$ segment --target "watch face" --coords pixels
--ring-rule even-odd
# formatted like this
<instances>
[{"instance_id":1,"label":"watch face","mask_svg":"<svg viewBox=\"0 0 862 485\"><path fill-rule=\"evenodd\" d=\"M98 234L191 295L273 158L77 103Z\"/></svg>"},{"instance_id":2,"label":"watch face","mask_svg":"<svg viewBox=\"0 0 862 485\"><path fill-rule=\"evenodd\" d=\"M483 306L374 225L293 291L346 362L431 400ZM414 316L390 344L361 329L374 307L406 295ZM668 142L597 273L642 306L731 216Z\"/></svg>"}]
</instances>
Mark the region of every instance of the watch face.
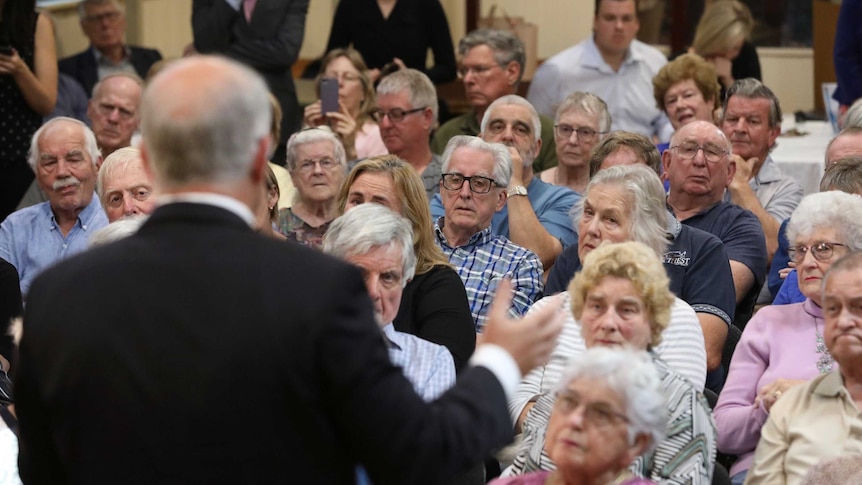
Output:
<instances>
[{"instance_id":1,"label":"watch face","mask_svg":"<svg viewBox=\"0 0 862 485\"><path fill-rule=\"evenodd\" d=\"M525 196L527 195L527 191L525 187L523 186L515 186L510 188L509 187L508 194L510 196Z\"/></svg>"}]
</instances>

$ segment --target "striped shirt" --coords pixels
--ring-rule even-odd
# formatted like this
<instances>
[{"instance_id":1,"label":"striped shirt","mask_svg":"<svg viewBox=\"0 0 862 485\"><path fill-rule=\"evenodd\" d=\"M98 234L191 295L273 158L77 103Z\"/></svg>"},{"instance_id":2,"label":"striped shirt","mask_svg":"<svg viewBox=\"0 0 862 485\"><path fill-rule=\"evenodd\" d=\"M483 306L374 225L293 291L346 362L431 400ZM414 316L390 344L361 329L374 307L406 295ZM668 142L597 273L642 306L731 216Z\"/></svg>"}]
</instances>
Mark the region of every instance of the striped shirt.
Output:
<instances>
[{"instance_id":1,"label":"striped shirt","mask_svg":"<svg viewBox=\"0 0 862 485\"><path fill-rule=\"evenodd\" d=\"M666 436L652 452L640 455L628 469L635 475L650 479L659 484L684 484L711 485L716 454L716 432L712 413L704 396L689 383L687 379L668 367L659 357L652 353L653 361L661 381L661 387L668 413ZM555 466L544 450L545 434L554 403L553 393L547 392L540 396L526 418L524 424L523 440L514 459L514 463L504 472L502 476L512 476L539 470L554 470Z\"/></svg>"},{"instance_id":2,"label":"striped shirt","mask_svg":"<svg viewBox=\"0 0 862 485\"><path fill-rule=\"evenodd\" d=\"M391 323L383 327L383 333L385 337L391 362L401 369L403 373L411 383L417 394L427 402L433 401L455 384L456 378L454 360L446 347L427 341L416 336L395 330L394 325Z\"/></svg>"},{"instance_id":3,"label":"striped shirt","mask_svg":"<svg viewBox=\"0 0 862 485\"><path fill-rule=\"evenodd\" d=\"M482 332L498 284L505 277L511 278L514 291L510 310L510 314L515 317L524 315L533 303L542 295L543 287L542 277L543 267L538 257L532 252L513 243L505 237L492 234L490 226L472 236L466 244L456 247L450 245L442 231L446 218L440 217L435 224L436 241L458 273L464 283L477 332Z\"/></svg>"}]
</instances>

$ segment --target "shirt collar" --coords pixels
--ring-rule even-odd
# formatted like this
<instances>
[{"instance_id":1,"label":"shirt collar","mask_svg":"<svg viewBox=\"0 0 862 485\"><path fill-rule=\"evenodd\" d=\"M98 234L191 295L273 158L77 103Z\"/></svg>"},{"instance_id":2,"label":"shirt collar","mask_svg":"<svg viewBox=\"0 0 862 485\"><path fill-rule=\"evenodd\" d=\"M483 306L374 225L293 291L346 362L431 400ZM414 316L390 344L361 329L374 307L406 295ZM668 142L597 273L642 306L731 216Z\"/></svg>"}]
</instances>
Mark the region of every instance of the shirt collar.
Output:
<instances>
[{"instance_id":1,"label":"shirt collar","mask_svg":"<svg viewBox=\"0 0 862 485\"><path fill-rule=\"evenodd\" d=\"M106 58L99 50L94 47L91 47L91 51L93 52L97 64L103 63L113 65L118 65L128 61L131 55L131 50L128 45L123 45L124 53L124 57L119 63L115 63Z\"/></svg>"},{"instance_id":2,"label":"shirt collar","mask_svg":"<svg viewBox=\"0 0 862 485\"><path fill-rule=\"evenodd\" d=\"M666 211L667 221L666 233L674 240L678 238L681 232L682 225L679 221L673 214L671 210Z\"/></svg>"},{"instance_id":3,"label":"shirt collar","mask_svg":"<svg viewBox=\"0 0 862 485\"><path fill-rule=\"evenodd\" d=\"M582 63L583 65L602 70L603 69L613 73L614 71L604 59L595 43L594 36L590 36L587 40L585 52ZM633 47L637 41L633 40L626 52L626 55L621 65L625 65L637 62L641 60L641 56L636 51Z\"/></svg>"},{"instance_id":4,"label":"shirt collar","mask_svg":"<svg viewBox=\"0 0 862 485\"><path fill-rule=\"evenodd\" d=\"M103 209L95 193L94 193L90 201L78 215L75 225L85 231L89 229L91 220L100 213L104 213ZM49 201L45 201L43 207L43 214L47 216L52 227L56 227L57 225L54 214Z\"/></svg>"},{"instance_id":5,"label":"shirt collar","mask_svg":"<svg viewBox=\"0 0 862 485\"><path fill-rule=\"evenodd\" d=\"M755 179L758 184L769 183L779 181L782 177L780 170L769 155L766 160L760 168L757 175L756 174Z\"/></svg>"},{"instance_id":6,"label":"shirt collar","mask_svg":"<svg viewBox=\"0 0 862 485\"><path fill-rule=\"evenodd\" d=\"M466 244L460 247L466 247L485 243L489 241L493 238L491 231L491 225L472 235ZM449 248L454 248L448 241L442 230L445 225L445 216L440 216L435 223L434 229L439 242Z\"/></svg>"},{"instance_id":7,"label":"shirt collar","mask_svg":"<svg viewBox=\"0 0 862 485\"><path fill-rule=\"evenodd\" d=\"M404 335L400 332L396 331L392 322L382 327L382 332L385 340L389 348L400 350L404 349Z\"/></svg>"},{"instance_id":8,"label":"shirt collar","mask_svg":"<svg viewBox=\"0 0 862 485\"><path fill-rule=\"evenodd\" d=\"M820 382L816 385L812 391L815 394L830 397L838 397L844 390L843 379L839 371L833 371L820 380Z\"/></svg>"},{"instance_id":9,"label":"shirt collar","mask_svg":"<svg viewBox=\"0 0 862 485\"><path fill-rule=\"evenodd\" d=\"M245 204L234 198L224 195L206 192L190 192L186 193L161 195L156 200L157 205L165 205L173 203L189 203L210 205L218 207L233 213L239 217L251 227L255 227L255 218L253 213Z\"/></svg>"}]
</instances>

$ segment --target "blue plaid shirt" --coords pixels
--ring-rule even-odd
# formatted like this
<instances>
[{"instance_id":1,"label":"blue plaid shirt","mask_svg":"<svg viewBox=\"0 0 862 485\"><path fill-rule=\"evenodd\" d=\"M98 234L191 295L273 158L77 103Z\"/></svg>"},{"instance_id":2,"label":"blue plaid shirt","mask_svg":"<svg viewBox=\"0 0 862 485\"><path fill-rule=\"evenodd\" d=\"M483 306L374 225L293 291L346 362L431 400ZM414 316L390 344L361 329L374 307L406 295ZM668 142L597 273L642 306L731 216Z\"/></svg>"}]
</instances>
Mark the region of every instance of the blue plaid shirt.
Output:
<instances>
[{"instance_id":1,"label":"blue plaid shirt","mask_svg":"<svg viewBox=\"0 0 862 485\"><path fill-rule=\"evenodd\" d=\"M447 256L464 283L477 332L482 332L497 287L501 279L508 276L512 280L514 291L510 314L516 317L525 314L531 305L542 295L543 287L542 279L543 267L538 257L532 252L513 243L505 237L492 235L490 226L472 236L464 246L451 247L441 229L445 223L444 217L440 217L435 224L436 242Z\"/></svg>"}]
</instances>

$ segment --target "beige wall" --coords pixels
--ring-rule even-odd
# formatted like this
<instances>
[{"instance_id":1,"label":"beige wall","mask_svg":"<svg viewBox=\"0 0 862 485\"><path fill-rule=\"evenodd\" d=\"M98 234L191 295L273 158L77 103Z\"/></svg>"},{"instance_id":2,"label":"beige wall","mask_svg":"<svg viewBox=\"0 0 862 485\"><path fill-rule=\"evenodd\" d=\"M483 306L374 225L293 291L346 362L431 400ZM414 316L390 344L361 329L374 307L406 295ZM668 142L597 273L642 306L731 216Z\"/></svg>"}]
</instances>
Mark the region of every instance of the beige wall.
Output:
<instances>
[{"instance_id":1,"label":"beige wall","mask_svg":"<svg viewBox=\"0 0 862 485\"><path fill-rule=\"evenodd\" d=\"M487 0L482 3L484 16L494 3L511 16L521 16L539 26L538 52L540 58L546 58L578 42L590 34L593 11L593 1L551 0L537 0L530 2L519 0ZM191 42L191 0L127 0L129 15L129 38L131 42L158 48L167 57L179 57L184 46ZM814 108L813 53L811 49L794 49L760 48L759 53L765 82L778 94L786 113ZM311 0L309 9L305 37L300 54L301 58L315 58L323 55L337 0ZM86 47L87 43L82 33L73 7L62 7L52 10L58 33L58 54L62 57L78 52ZM454 44L463 35L465 28L464 0L440 0L449 20Z\"/></svg>"}]
</instances>

